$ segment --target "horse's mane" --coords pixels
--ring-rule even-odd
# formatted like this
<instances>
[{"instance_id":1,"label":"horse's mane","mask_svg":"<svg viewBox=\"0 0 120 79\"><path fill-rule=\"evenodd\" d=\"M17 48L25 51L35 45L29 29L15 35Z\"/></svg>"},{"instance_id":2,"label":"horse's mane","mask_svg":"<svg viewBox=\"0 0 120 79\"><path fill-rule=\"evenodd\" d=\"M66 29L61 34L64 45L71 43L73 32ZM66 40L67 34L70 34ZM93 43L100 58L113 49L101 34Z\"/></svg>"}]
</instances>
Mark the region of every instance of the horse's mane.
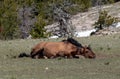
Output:
<instances>
[{"instance_id":1,"label":"horse's mane","mask_svg":"<svg viewBox=\"0 0 120 79\"><path fill-rule=\"evenodd\" d=\"M78 41L72 38L67 38L67 40L62 40L64 43L66 41L71 43L78 47L83 47Z\"/></svg>"}]
</instances>

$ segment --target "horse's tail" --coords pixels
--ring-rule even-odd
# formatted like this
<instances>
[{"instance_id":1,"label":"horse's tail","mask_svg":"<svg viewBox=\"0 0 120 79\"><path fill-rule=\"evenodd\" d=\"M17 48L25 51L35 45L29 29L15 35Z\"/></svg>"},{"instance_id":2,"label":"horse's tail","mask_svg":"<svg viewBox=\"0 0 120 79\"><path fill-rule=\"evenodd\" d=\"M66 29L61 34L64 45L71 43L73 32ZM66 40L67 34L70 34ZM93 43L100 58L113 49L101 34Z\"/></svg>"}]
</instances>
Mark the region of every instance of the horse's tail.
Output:
<instances>
[{"instance_id":1,"label":"horse's tail","mask_svg":"<svg viewBox=\"0 0 120 79\"><path fill-rule=\"evenodd\" d=\"M21 58L26 57L30 57L30 55L25 53L20 53L18 57Z\"/></svg>"}]
</instances>

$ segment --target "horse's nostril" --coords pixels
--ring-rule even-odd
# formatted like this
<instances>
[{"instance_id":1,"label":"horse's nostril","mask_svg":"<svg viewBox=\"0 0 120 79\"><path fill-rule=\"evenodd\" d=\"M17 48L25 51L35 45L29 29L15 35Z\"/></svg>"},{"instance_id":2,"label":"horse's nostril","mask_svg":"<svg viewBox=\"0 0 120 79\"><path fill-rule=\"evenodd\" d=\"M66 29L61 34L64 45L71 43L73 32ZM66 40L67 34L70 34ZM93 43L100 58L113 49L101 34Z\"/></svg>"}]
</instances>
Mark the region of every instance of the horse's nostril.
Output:
<instances>
[{"instance_id":1,"label":"horse's nostril","mask_svg":"<svg viewBox=\"0 0 120 79\"><path fill-rule=\"evenodd\" d=\"M96 58L96 56L92 57L95 58Z\"/></svg>"},{"instance_id":2,"label":"horse's nostril","mask_svg":"<svg viewBox=\"0 0 120 79\"><path fill-rule=\"evenodd\" d=\"M94 56L89 56L90 59L92 59L96 58L95 54Z\"/></svg>"},{"instance_id":3,"label":"horse's nostril","mask_svg":"<svg viewBox=\"0 0 120 79\"><path fill-rule=\"evenodd\" d=\"M94 55L94 58L96 58L96 55Z\"/></svg>"}]
</instances>

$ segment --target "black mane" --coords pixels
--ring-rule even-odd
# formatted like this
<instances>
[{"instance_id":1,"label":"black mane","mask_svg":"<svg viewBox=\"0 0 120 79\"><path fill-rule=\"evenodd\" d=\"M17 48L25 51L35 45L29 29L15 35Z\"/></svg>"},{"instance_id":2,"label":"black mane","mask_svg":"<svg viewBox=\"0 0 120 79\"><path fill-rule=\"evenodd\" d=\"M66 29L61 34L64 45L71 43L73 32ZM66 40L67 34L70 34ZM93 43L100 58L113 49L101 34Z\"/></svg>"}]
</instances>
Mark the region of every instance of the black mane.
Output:
<instances>
[{"instance_id":1,"label":"black mane","mask_svg":"<svg viewBox=\"0 0 120 79\"><path fill-rule=\"evenodd\" d=\"M64 41L62 42L67 41L73 44L78 47L83 47L78 41L72 38L67 38L67 40L61 40Z\"/></svg>"}]
</instances>

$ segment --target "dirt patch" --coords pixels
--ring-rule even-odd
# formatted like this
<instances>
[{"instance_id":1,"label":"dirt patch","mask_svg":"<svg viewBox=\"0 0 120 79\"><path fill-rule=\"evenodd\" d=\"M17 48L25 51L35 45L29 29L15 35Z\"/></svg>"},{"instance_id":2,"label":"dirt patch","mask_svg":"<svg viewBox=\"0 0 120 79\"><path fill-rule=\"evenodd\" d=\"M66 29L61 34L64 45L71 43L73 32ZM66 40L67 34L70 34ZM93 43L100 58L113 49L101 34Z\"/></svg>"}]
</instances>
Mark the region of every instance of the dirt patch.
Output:
<instances>
[{"instance_id":1,"label":"dirt patch","mask_svg":"<svg viewBox=\"0 0 120 79\"><path fill-rule=\"evenodd\" d=\"M98 53L100 54L96 54L96 58L99 59L112 58L116 57L120 57L120 55L116 54L115 55L111 54L107 55L108 54L102 54Z\"/></svg>"}]
</instances>

